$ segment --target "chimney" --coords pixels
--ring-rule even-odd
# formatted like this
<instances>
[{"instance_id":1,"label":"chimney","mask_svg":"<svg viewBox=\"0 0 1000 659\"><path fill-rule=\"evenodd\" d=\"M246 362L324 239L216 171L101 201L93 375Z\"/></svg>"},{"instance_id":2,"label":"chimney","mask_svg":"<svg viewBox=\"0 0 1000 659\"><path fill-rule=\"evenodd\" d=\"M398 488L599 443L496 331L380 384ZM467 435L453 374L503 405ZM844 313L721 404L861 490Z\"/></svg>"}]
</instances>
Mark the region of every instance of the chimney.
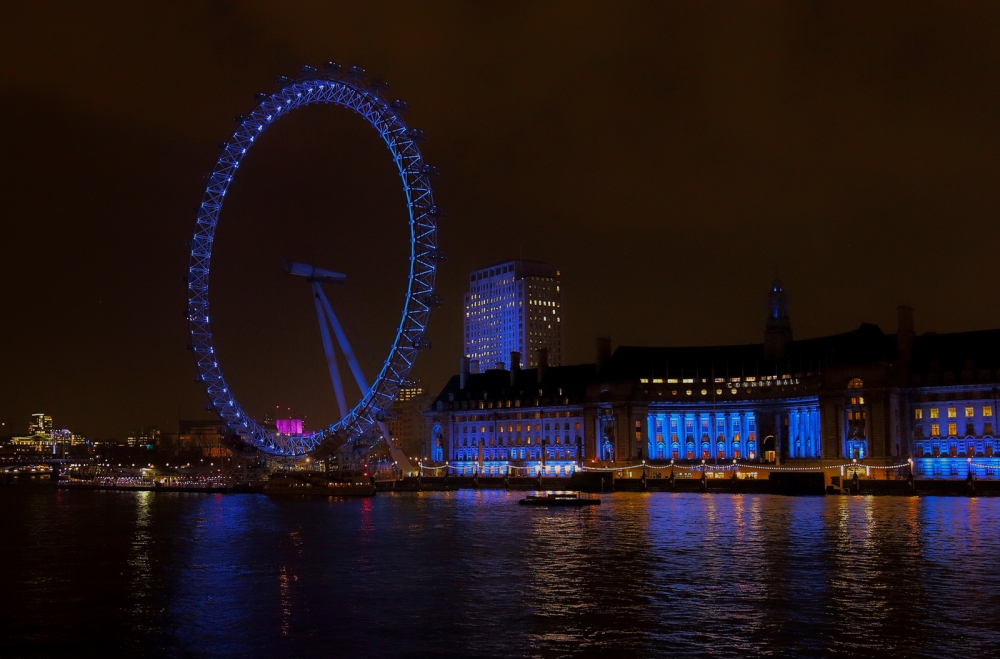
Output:
<instances>
[{"instance_id":1,"label":"chimney","mask_svg":"<svg viewBox=\"0 0 1000 659\"><path fill-rule=\"evenodd\" d=\"M460 370L460 389L464 390L467 382L467 378L470 373L471 365L469 357L461 357Z\"/></svg>"},{"instance_id":2,"label":"chimney","mask_svg":"<svg viewBox=\"0 0 1000 659\"><path fill-rule=\"evenodd\" d=\"M510 373L510 383L512 387L516 385L516 380L521 368L521 353L517 351L512 351L510 354L510 365L509 369Z\"/></svg>"},{"instance_id":3,"label":"chimney","mask_svg":"<svg viewBox=\"0 0 1000 659\"><path fill-rule=\"evenodd\" d=\"M897 334L898 359L901 364L907 365L911 362L912 358L915 341L914 320L913 308L903 305L897 307L897 317L898 321Z\"/></svg>"},{"instance_id":4,"label":"chimney","mask_svg":"<svg viewBox=\"0 0 1000 659\"><path fill-rule=\"evenodd\" d=\"M611 337L598 337L596 340L597 351L596 356L596 364L598 372L602 371L605 364L610 357L611 353Z\"/></svg>"},{"instance_id":5,"label":"chimney","mask_svg":"<svg viewBox=\"0 0 1000 659\"><path fill-rule=\"evenodd\" d=\"M537 348L537 358L538 366L537 377L539 384L543 381L547 372L548 366L548 348Z\"/></svg>"}]
</instances>

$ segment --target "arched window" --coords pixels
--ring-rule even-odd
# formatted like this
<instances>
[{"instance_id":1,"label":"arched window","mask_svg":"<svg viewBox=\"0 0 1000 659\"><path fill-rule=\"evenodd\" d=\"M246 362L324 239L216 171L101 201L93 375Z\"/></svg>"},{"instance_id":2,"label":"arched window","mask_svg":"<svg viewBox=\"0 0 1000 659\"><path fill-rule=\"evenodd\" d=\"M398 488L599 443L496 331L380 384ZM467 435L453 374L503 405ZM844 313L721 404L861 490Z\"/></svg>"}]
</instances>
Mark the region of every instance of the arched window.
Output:
<instances>
[{"instance_id":1,"label":"arched window","mask_svg":"<svg viewBox=\"0 0 1000 659\"><path fill-rule=\"evenodd\" d=\"M863 381L859 378L854 378L847 383L847 388L852 389L860 389L864 387Z\"/></svg>"}]
</instances>

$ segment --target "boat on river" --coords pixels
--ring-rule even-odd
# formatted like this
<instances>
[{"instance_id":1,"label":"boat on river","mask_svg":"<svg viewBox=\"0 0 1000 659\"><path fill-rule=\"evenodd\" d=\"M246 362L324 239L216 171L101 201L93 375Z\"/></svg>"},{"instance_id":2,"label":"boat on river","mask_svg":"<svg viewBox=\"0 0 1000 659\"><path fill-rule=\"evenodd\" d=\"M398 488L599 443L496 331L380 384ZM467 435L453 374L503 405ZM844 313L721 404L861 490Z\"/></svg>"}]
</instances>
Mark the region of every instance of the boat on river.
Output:
<instances>
[{"instance_id":1,"label":"boat on river","mask_svg":"<svg viewBox=\"0 0 1000 659\"><path fill-rule=\"evenodd\" d=\"M550 506L565 506L574 507L600 505L601 501L596 497L585 496L577 491L547 491L528 495L519 501L519 505Z\"/></svg>"},{"instance_id":2,"label":"boat on river","mask_svg":"<svg viewBox=\"0 0 1000 659\"><path fill-rule=\"evenodd\" d=\"M328 479L315 476L290 474L286 475L273 475L263 487L263 493L272 495L340 496L372 496L376 493L375 483L371 479L361 478Z\"/></svg>"}]
</instances>

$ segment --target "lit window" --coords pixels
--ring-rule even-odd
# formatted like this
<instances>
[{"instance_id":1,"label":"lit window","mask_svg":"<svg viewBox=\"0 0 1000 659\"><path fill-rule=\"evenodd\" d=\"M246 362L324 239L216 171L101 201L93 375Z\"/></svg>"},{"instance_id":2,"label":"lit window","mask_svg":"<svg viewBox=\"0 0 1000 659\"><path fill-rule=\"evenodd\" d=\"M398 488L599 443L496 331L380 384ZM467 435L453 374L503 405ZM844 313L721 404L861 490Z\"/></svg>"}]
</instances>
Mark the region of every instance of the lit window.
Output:
<instances>
[{"instance_id":1,"label":"lit window","mask_svg":"<svg viewBox=\"0 0 1000 659\"><path fill-rule=\"evenodd\" d=\"M975 413L974 414L974 409L972 406L968 406L966 407L965 408L965 417L969 418L974 417Z\"/></svg>"},{"instance_id":2,"label":"lit window","mask_svg":"<svg viewBox=\"0 0 1000 659\"><path fill-rule=\"evenodd\" d=\"M647 378L640 378L640 383L649 383L649 379Z\"/></svg>"},{"instance_id":3,"label":"lit window","mask_svg":"<svg viewBox=\"0 0 1000 659\"><path fill-rule=\"evenodd\" d=\"M663 379L661 378L653 378L652 382L655 384L661 384L663 383Z\"/></svg>"},{"instance_id":4,"label":"lit window","mask_svg":"<svg viewBox=\"0 0 1000 659\"><path fill-rule=\"evenodd\" d=\"M956 418L957 416L957 408L947 408L947 417L950 418Z\"/></svg>"},{"instance_id":5,"label":"lit window","mask_svg":"<svg viewBox=\"0 0 1000 659\"><path fill-rule=\"evenodd\" d=\"M915 409L914 412L914 418L919 420L923 418L922 409Z\"/></svg>"},{"instance_id":6,"label":"lit window","mask_svg":"<svg viewBox=\"0 0 1000 659\"><path fill-rule=\"evenodd\" d=\"M930 417L931 419L935 419L939 418L939 409L937 408L931 408L930 411Z\"/></svg>"},{"instance_id":7,"label":"lit window","mask_svg":"<svg viewBox=\"0 0 1000 659\"><path fill-rule=\"evenodd\" d=\"M931 425L931 435L936 437L941 435L940 434L940 425L936 423L932 424Z\"/></svg>"},{"instance_id":8,"label":"lit window","mask_svg":"<svg viewBox=\"0 0 1000 659\"><path fill-rule=\"evenodd\" d=\"M992 406L983 406L982 411L983 418L984 417L992 417L992 413L993 411Z\"/></svg>"},{"instance_id":9,"label":"lit window","mask_svg":"<svg viewBox=\"0 0 1000 659\"><path fill-rule=\"evenodd\" d=\"M957 435L957 424L953 423L949 423L948 426L948 434L949 436L953 436Z\"/></svg>"}]
</instances>

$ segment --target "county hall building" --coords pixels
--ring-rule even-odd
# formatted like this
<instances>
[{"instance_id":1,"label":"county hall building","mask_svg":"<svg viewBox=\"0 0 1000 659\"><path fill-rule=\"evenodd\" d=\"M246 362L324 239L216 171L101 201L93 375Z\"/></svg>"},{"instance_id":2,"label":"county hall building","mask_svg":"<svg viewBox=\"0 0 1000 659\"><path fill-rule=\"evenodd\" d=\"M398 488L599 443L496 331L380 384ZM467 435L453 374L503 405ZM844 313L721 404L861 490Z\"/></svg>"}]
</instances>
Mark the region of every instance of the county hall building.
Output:
<instances>
[{"instance_id":1,"label":"county hall building","mask_svg":"<svg viewBox=\"0 0 1000 659\"><path fill-rule=\"evenodd\" d=\"M793 339L785 291L776 280L769 293L763 343L731 346L675 347L620 347L612 353L609 339L599 339L595 363L569 366L550 365L546 348L536 351L536 368L521 369L521 354L478 372L468 357L427 410L423 460L458 474L568 475L583 467L622 467L707 464L716 467L734 464L818 469L844 463L854 470L889 469L891 473L911 464L916 478L1000 477L1000 452L994 420L1000 394L1000 330L915 335L912 309L899 307L897 332L890 334L867 322L851 332L804 340Z\"/></svg>"}]
</instances>

